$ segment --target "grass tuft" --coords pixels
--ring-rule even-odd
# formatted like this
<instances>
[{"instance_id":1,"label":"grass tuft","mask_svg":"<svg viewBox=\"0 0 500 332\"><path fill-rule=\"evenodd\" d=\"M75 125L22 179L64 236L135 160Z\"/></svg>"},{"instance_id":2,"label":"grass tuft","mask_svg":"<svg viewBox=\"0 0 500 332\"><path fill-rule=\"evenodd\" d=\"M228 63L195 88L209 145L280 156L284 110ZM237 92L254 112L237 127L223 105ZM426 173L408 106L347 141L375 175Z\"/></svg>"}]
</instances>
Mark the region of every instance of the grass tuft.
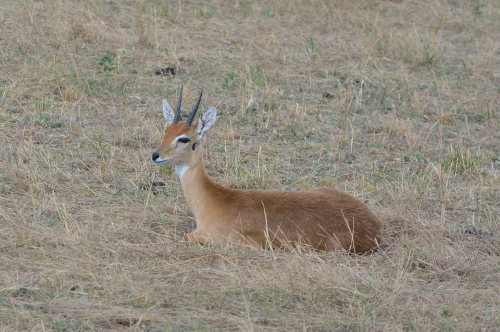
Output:
<instances>
[{"instance_id":1,"label":"grass tuft","mask_svg":"<svg viewBox=\"0 0 500 332\"><path fill-rule=\"evenodd\" d=\"M449 151L449 155L443 159L443 164L445 168L449 172L459 175L475 173L481 168L483 160L482 156L475 156L468 150L462 150L460 147L456 148L450 145Z\"/></svg>"}]
</instances>

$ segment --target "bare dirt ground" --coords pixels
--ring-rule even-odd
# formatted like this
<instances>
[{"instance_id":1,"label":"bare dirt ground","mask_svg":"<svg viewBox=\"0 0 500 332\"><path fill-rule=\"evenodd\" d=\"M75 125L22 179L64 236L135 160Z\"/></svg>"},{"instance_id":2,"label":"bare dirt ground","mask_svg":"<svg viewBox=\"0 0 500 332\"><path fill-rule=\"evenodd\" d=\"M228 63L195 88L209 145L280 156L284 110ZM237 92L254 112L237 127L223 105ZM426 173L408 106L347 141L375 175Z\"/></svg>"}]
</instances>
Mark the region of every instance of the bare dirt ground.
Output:
<instances>
[{"instance_id":1,"label":"bare dirt ground","mask_svg":"<svg viewBox=\"0 0 500 332\"><path fill-rule=\"evenodd\" d=\"M0 10L0 331L500 331L500 4L497 0L389 1L159 1L63 1L3 0ZM341 252L313 253L305 251L202 246L182 240L195 225L172 167L154 167L149 156L159 143L164 126L160 108L163 97L176 103L178 88L184 85L186 113L204 89L203 108L216 105L220 115L204 144L208 173L220 183L237 188L304 190L319 187L336 187L364 200L384 222L384 242L376 254L352 257Z\"/></svg>"}]
</instances>

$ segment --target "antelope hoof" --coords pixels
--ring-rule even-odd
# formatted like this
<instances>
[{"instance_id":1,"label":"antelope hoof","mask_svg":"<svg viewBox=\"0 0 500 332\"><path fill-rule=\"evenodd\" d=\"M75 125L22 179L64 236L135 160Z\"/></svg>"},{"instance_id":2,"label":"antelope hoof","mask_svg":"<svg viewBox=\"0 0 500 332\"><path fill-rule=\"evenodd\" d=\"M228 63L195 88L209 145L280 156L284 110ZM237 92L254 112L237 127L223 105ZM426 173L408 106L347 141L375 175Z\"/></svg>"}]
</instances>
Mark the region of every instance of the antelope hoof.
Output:
<instances>
[{"instance_id":1,"label":"antelope hoof","mask_svg":"<svg viewBox=\"0 0 500 332\"><path fill-rule=\"evenodd\" d=\"M185 239L189 241L196 242L197 242L203 245L203 244L207 243L208 239L209 238L203 235L192 232L185 235Z\"/></svg>"}]
</instances>

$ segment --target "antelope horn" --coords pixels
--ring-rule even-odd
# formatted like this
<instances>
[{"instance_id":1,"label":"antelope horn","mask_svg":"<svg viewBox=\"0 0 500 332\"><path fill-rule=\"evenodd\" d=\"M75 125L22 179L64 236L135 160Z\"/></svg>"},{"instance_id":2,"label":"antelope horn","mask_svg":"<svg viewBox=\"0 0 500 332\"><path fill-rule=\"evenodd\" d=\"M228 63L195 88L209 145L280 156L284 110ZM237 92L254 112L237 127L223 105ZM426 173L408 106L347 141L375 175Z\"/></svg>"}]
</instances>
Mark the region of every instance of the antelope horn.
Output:
<instances>
[{"instance_id":1,"label":"antelope horn","mask_svg":"<svg viewBox=\"0 0 500 332\"><path fill-rule=\"evenodd\" d=\"M203 92L204 91L201 91L197 102L192 112L191 113L189 118L186 123L187 126L191 126L192 123L196 114L201 101L202 96Z\"/></svg>"},{"instance_id":2,"label":"antelope horn","mask_svg":"<svg viewBox=\"0 0 500 332\"><path fill-rule=\"evenodd\" d=\"M176 113L174 118L173 123L178 123L176 122L182 121L182 118L180 114L181 109L182 97L183 86L181 86L180 92L177 109L176 108Z\"/></svg>"}]
</instances>

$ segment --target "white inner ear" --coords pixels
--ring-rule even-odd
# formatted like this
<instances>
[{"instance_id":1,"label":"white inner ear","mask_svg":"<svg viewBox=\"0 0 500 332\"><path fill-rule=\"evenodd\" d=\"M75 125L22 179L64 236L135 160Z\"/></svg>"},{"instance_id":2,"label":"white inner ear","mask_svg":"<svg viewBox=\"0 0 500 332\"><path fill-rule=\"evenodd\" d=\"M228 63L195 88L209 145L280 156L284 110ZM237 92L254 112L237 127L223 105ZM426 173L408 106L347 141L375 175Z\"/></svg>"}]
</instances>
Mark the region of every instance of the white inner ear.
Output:
<instances>
[{"instance_id":1,"label":"white inner ear","mask_svg":"<svg viewBox=\"0 0 500 332\"><path fill-rule=\"evenodd\" d=\"M168 124L169 125L173 123L175 117L175 113L173 109L167 101L168 100L163 100L162 107L163 105L163 113L164 117Z\"/></svg>"},{"instance_id":2,"label":"white inner ear","mask_svg":"<svg viewBox=\"0 0 500 332\"><path fill-rule=\"evenodd\" d=\"M198 138L197 142L201 140L203 137L206 131L212 127L216 120L216 117L217 111L215 107L212 106L207 109L204 112L200 118L197 125Z\"/></svg>"}]
</instances>

